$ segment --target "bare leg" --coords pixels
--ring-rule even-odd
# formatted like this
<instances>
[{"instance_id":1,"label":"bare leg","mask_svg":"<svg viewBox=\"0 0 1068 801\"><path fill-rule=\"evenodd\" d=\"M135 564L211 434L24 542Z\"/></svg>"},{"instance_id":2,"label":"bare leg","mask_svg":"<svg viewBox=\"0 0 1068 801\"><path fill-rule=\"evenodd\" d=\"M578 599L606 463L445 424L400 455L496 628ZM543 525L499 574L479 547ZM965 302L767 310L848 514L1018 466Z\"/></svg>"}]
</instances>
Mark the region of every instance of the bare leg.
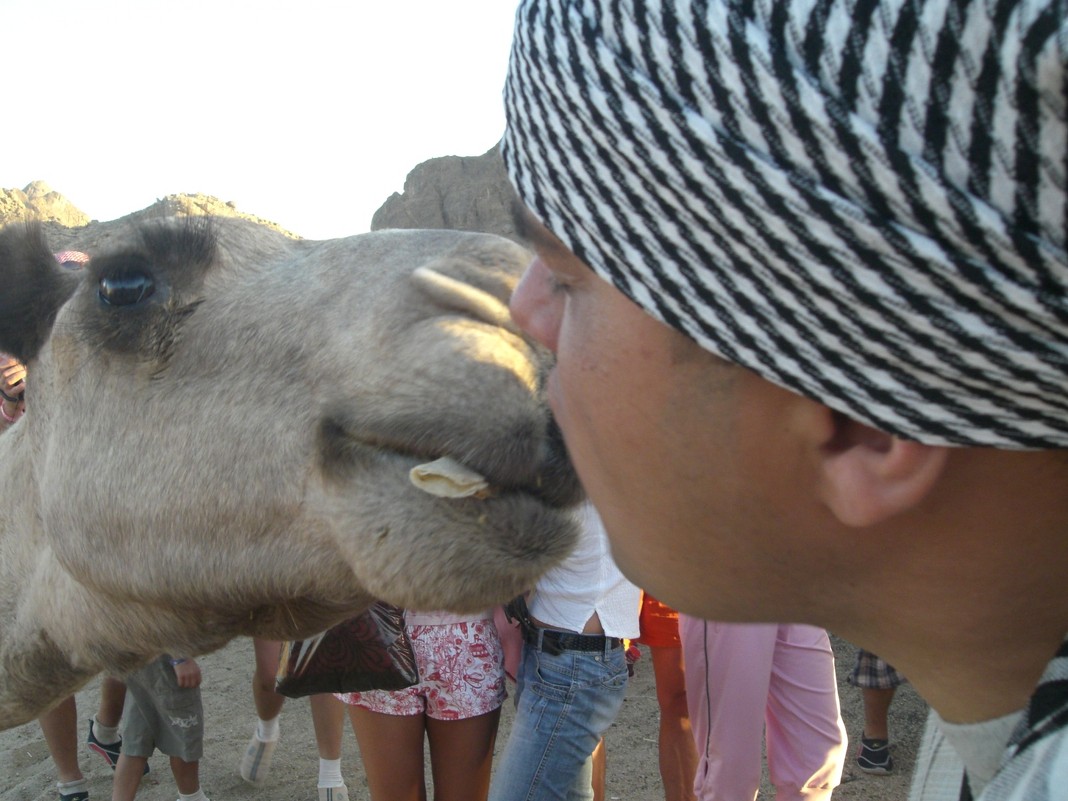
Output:
<instances>
[{"instance_id":1,"label":"bare leg","mask_svg":"<svg viewBox=\"0 0 1068 801\"><path fill-rule=\"evenodd\" d=\"M664 788L666 801L695 801L694 784L698 758L688 713L682 649L681 645L650 648L660 715L659 736L659 768Z\"/></svg>"},{"instance_id":2,"label":"bare leg","mask_svg":"<svg viewBox=\"0 0 1068 801\"><path fill-rule=\"evenodd\" d=\"M425 716L396 716L377 713L350 704L348 710L364 764L371 801L426 801L423 748Z\"/></svg>"},{"instance_id":3,"label":"bare leg","mask_svg":"<svg viewBox=\"0 0 1068 801\"><path fill-rule=\"evenodd\" d=\"M98 724L111 728L117 727L121 719L126 692L126 686L121 680L111 677L105 677L101 679L100 690L100 699L96 719Z\"/></svg>"},{"instance_id":4,"label":"bare leg","mask_svg":"<svg viewBox=\"0 0 1068 801\"><path fill-rule=\"evenodd\" d=\"M591 756L592 760L592 783L593 797L594 801L605 801L607 762L607 757L604 737L602 738L593 752Z\"/></svg>"},{"instance_id":5,"label":"bare leg","mask_svg":"<svg viewBox=\"0 0 1068 801\"><path fill-rule=\"evenodd\" d=\"M42 715L39 719L40 726L57 772L58 780L61 784L83 779L78 760L77 708L75 695L71 695L57 706Z\"/></svg>"},{"instance_id":6,"label":"bare leg","mask_svg":"<svg viewBox=\"0 0 1068 801\"><path fill-rule=\"evenodd\" d=\"M275 683L282 643L277 641L254 638L255 666L252 687L253 698L257 714L260 720L269 721L277 717L281 711L285 697L275 691Z\"/></svg>"},{"instance_id":7,"label":"bare leg","mask_svg":"<svg viewBox=\"0 0 1068 801\"><path fill-rule=\"evenodd\" d=\"M126 685L121 680L109 677L103 677L100 684L100 696L97 711L91 718L86 743L89 750L103 757L112 768L116 765L121 744L119 728L123 713L126 694Z\"/></svg>"},{"instance_id":8,"label":"bare leg","mask_svg":"<svg viewBox=\"0 0 1068 801\"><path fill-rule=\"evenodd\" d=\"M330 694L314 694L309 699L315 735L320 758L332 760L340 759L345 715L345 704L334 696Z\"/></svg>"},{"instance_id":9,"label":"bare leg","mask_svg":"<svg viewBox=\"0 0 1068 801\"><path fill-rule=\"evenodd\" d=\"M862 694L865 716L863 737L872 739L889 740L888 727L888 715L890 706L897 688L881 689L862 688Z\"/></svg>"},{"instance_id":10,"label":"bare leg","mask_svg":"<svg viewBox=\"0 0 1068 801\"><path fill-rule=\"evenodd\" d=\"M430 749L435 801L485 801L488 795L494 745L500 717L500 708L491 712L467 719L443 721L427 718L426 726Z\"/></svg>"},{"instance_id":11,"label":"bare leg","mask_svg":"<svg viewBox=\"0 0 1068 801\"><path fill-rule=\"evenodd\" d=\"M309 698L319 757L318 776L317 786L321 789L338 788L346 786L341 772L341 751L346 713L344 703L331 694L315 694Z\"/></svg>"},{"instance_id":12,"label":"bare leg","mask_svg":"<svg viewBox=\"0 0 1068 801\"><path fill-rule=\"evenodd\" d=\"M258 720L252 736L244 752L238 768L239 774L244 780L255 786L262 786L268 778L273 754L279 739L278 718L286 698L275 691L275 682L282 643L277 641L254 638L255 670L252 682L252 692Z\"/></svg>"},{"instance_id":13,"label":"bare leg","mask_svg":"<svg viewBox=\"0 0 1068 801\"><path fill-rule=\"evenodd\" d=\"M112 801L132 801L135 797L148 760L144 757L137 757L122 753L119 758L114 773Z\"/></svg>"},{"instance_id":14,"label":"bare leg","mask_svg":"<svg viewBox=\"0 0 1068 801\"><path fill-rule=\"evenodd\" d=\"M188 795L195 793L200 789L199 774L199 761L187 762L177 757L170 757L170 763L171 769L178 789L181 794Z\"/></svg>"}]
</instances>

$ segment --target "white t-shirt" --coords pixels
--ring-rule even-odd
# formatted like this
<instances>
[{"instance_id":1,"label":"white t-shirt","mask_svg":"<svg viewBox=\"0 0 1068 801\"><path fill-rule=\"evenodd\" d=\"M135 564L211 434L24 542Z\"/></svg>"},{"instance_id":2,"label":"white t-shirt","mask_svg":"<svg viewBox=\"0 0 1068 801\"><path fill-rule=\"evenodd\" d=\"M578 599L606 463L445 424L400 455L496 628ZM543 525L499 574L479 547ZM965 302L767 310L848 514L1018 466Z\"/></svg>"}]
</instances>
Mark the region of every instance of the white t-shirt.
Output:
<instances>
[{"instance_id":1,"label":"white t-shirt","mask_svg":"<svg viewBox=\"0 0 1068 801\"><path fill-rule=\"evenodd\" d=\"M549 627L580 633L589 619L596 611L606 636L635 639L639 634L640 590L623 576L612 558L606 532L593 506L586 502L575 513L581 516L581 533L575 549L562 563L545 574L538 583L528 602L530 614Z\"/></svg>"}]
</instances>

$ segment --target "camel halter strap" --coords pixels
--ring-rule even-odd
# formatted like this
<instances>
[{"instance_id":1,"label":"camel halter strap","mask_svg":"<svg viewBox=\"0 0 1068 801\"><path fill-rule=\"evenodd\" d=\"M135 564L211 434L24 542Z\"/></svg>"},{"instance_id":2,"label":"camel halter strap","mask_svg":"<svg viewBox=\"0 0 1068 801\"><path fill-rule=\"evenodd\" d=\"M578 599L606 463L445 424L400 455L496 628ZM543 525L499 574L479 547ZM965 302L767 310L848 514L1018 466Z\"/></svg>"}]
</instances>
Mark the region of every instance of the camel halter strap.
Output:
<instances>
[{"instance_id":1,"label":"camel halter strap","mask_svg":"<svg viewBox=\"0 0 1068 801\"><path fill-rule=\"evenodd\" d=\"M701 346L766 378L884 431L930 444L1033 448L1068 447L1068 325L1066 231L1068 0L529 0L519 6L505 98L508 127L502 150L520 198L575 254L647 311L696 340Z\"/></svg>"}]
</instances>

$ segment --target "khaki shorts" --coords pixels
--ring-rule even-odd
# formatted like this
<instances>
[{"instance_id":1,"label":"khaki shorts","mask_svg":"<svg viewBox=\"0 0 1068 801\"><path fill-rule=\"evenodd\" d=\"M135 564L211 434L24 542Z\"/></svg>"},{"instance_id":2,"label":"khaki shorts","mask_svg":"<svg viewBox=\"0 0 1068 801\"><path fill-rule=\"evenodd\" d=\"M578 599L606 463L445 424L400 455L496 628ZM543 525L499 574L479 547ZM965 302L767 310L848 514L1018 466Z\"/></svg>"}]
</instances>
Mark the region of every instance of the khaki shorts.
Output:
<instances>
[{"instance_id":1,"label":"khaki shorts","mask_svg":"<svg viewBox=\"0 0 1068 801\"><path fill-rule=\"evenodd\" d=\"M179 688L175 672L167 655L126 677L127 689L124 711L122 752L130 756L148 758L157 749L165 755L179 758L186 762L199 762L203 752L203 713L200 688Z\"/></svg>"}]
</instances>

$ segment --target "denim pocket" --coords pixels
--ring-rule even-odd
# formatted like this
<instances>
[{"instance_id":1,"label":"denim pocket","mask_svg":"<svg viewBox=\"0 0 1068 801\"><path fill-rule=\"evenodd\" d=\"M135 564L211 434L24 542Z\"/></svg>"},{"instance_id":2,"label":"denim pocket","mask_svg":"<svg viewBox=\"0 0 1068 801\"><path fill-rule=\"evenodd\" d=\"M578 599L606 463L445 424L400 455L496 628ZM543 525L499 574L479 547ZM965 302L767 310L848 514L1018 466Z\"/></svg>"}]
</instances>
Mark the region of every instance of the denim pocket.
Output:
<instances>
[{"instance_id":1,"label":"denim pocket","mask_svg":"<svg viewBox=\"0 0 1068 801\"><path fill-rule=\"evenodd\" d=\"M625 659L621 659L617 665L612 661L607 662L605 665L606 672L601 682L601 686L608 690L617 691L624 689L628 681L628 671L626 665Z\"/></svg>"},{"instance_id":2,"label":"denim pocket","mask_svg":"<svg viewBox=\"0 0 1068 801\"><path fill-rule=\"evenodd\" d=\"M542 652L534 652L536 681L532 683L531 689L544 697L557 701L565 701L575 685L576 676L573 661L570 654L552 655Z\"/></svg>"}]
</instances>

